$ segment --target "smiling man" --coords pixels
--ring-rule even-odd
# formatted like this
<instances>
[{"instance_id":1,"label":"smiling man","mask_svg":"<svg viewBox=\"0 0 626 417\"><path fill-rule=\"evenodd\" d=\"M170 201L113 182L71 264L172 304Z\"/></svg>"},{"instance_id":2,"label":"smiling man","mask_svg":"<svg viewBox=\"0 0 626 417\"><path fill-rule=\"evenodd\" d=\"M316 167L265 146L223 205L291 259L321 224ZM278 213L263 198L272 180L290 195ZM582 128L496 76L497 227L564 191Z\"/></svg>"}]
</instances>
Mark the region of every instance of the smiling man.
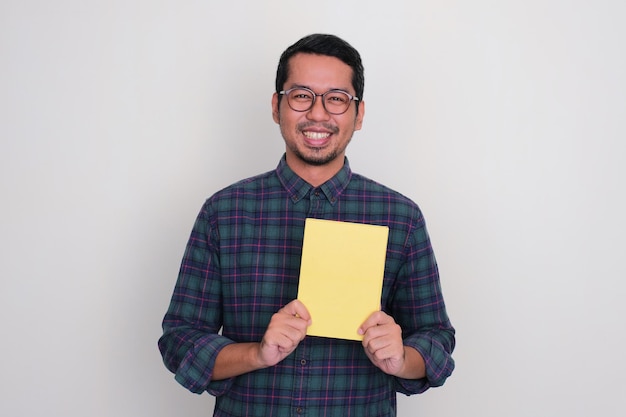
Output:
<instances>
[{"instance_id":1,"label":"smiling man","mask_svg":"<svg viewBox=\"0 0 626 417\"><path fill-rule=\"evenodd\" d=\"M183 386L195 393L208 392L216 397L215 416L396 416L396 392L412 395L443 384L455 367L451 356L455 343L454 332L445 309L436 262L421 211L416 204L399 193L351 171L345 152L354 132L361 129L366 108L363 100L364 72L359 53L345 41L333 35L315 34L299 40L281 55L276 78L276 91L272 97L272 113L287 147L276 169L241 181L214 194L204 203L192 230L170 305L163 321L163 334L158 343L166 366ZM375 312L357 328L364 341L305 336L307 328L315 318L296 297L305 221L306 217L389 226L389 234L380 311Z\"/></svg>"},{"instance_id":2,"label":"smiling man","mask_svg":"<svg viewBox=\"0 0 626 417\"><path fill-rule=\"evenodd\" d=\"M329 179L340 170L344 163L345 150L355 131L361 128L364 112L364 102L357 97L355 89L352 85L352 68L337 58L330 56L312 54L298 53L288 61L288 76L283 86L284 90L275 93L272 99L273 117L278 124L286 144L286 154L287 164L298 174L313 185L318 185ZM307 174L314 176L308 179Z\"/></svg>"}]
</instances>

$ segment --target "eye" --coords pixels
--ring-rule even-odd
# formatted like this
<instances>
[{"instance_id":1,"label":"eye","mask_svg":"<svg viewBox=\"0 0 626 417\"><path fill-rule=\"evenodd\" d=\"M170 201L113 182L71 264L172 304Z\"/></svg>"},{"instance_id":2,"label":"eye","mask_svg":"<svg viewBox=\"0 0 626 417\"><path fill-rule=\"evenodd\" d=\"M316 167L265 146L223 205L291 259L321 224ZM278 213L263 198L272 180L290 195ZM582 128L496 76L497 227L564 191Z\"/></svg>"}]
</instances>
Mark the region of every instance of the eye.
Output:
<instances>
[{"instance_id":1,"label":"eye","mask_svg":"<svg viewBox=\"0 0 626 417\"><path fill-rule=\"evenodd\" d=\"M312 93L306 90L298 89L297 90L293 90L290 94L290 99L296 100L299 101L311 101L312 99Z\"/></svg>"},{"instance_id":2,"label":"eye","mask_svg":"<svg viewBox=\"0 0 626 417\"><path fill-rule=\"evenodd\" d=\"M326 99L327 103L340 105L344 105L350 101L350 97L345 93L341 92L330 92L326 97Z\"/></svg>"}]
</instances>

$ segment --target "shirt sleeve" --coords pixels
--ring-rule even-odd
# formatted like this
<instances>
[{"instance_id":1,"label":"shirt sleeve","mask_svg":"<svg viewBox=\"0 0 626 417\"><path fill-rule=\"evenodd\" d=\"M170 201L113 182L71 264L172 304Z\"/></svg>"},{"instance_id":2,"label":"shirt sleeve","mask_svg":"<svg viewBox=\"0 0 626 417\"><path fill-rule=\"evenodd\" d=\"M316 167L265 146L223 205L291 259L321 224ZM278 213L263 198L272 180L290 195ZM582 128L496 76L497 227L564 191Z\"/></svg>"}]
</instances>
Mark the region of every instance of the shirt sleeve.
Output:
<instances>
[{"instance_id":1,"label":"shirt sleeve","mask_svg":"<svg viewBox=\"0 0 626 417\"><path fill-rule=\"evenodd\" d=\"M414 380L396 378L397 391L409 395L423 392L430 388L443 385L454 369L455 364L451 355L455 345L455 331L448 317L442 293L437 264L423 218L420 213L415 228L409 236L406 247L406 261L400 269L397 279L397 288L394 294L393 303L388 307L391 314L403 330L404 344L416 349L424 359L426 367L426 378Z\"/></svg>"},{"instance_id":2,"label":"shirt sleeve","mask_svg":"<svg viewBox=\"0 0 626 417\"><path fill-rule=\"evenodd\" d=\"M207 391L214 395L221 395L231 386L232 380L226 380L211 382L213 370L217 356L221 349L234 341L220 335L219 331L222 325L221 284L219 269L219 250L217 228L211 222L210 207L207 201L203 207L196 220L184 254L175 288L166 314L162 322L163 332L158 344L165 366L175 374L175 379L191 392L200 393Z\"/></svg>"}]
</instances>

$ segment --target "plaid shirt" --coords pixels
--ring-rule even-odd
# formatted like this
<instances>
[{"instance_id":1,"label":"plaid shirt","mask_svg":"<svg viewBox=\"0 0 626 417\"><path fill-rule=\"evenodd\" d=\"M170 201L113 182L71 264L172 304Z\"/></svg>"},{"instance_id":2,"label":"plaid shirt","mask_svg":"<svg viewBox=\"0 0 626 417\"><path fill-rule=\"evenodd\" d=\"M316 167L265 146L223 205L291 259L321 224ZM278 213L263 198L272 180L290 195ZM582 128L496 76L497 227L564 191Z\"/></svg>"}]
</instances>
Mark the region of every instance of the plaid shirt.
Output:
<instances>
[{"instance_id":1,"label":"plaid shirt","mask_svg":"<svg viewBox=\"0 0 626 417\"><path fill-rule=\"evenodd\" d=\"M205 202L195 222L183 259L177 283L163 323L164 334L158 342L165 364L183 386L196 393L207 391L217 397L214 416L338 416L343 417L394 416L396 412L396 392L411 395L442 384L455 368L451 354L455 343L454 332L447 315L441 291L437 267L422 214L416 204L405 197L373 181L351 172L347 159L341 171L321 186L313 187L295 174L287 165L283 156L276 170L237 183L215 194ZM418 349L426 362L427 377L417 380L405 380L385 374L369 361L360 342L354 341L307 336L293 353L279 364L226 380L211 381L213 367L219 350L232 342L260 342L273 313L296 297L305 217L383 225L390 227L381 306L402 327L404 344Z\"/></svg>"}]
</instances>

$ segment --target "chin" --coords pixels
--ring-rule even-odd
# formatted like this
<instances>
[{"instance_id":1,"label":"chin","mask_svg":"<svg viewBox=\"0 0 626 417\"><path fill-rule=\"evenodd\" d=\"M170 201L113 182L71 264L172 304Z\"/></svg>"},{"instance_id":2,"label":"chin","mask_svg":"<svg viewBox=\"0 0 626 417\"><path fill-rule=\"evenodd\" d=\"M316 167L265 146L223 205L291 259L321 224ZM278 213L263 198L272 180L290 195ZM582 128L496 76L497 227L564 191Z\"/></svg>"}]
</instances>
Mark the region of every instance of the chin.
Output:
<instances>
[{"instance_id":1,"label":"chin","mask_svg":"<svg viewBox=\"0 0 626 417\"><path fill-rule=\"evenodd\" d=\"M315 166L322 166L327 164L333 161L337 158L337 154L335 152L325 155L303 155L299 153L296 154L302 161L310 165Z\"/></svg>"}]
</instances>

